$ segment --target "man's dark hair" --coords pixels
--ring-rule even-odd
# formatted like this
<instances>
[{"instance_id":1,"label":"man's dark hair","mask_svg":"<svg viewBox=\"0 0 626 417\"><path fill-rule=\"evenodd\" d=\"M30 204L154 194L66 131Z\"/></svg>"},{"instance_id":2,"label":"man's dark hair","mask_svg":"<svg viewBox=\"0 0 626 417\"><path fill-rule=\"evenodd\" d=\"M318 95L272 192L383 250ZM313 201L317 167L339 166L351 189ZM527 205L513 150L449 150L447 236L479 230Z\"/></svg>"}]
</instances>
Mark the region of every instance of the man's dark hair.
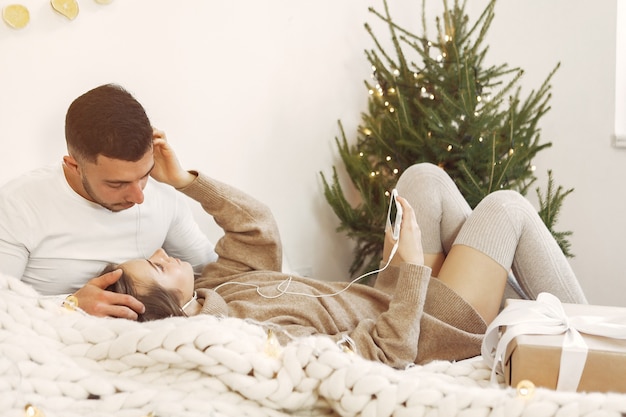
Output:
<instances>
[{"instance_id":1,"label":"man's dark hair","mask_svg":"<svg viewBox=\"0 0 626 417\"><path fill-rule=\"evenodd\" d=\"M153 130L144 108L132 95L121 86L114 84L106 84L88 91L74 100L69 107L66 114L65 127L66 140L69 153L75 158L94 163L99 155L114 159L135 162L142 158L152 147L152 136Z\"/></svg>"}]
</instances>

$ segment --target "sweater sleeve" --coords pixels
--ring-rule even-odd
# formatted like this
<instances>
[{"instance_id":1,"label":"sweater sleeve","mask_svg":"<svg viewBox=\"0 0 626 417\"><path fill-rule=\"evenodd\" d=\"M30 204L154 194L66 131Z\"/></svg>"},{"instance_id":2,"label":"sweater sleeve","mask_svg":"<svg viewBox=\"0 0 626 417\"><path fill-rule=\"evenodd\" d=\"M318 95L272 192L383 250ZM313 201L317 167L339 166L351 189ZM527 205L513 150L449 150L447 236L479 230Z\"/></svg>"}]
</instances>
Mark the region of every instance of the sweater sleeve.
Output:
<instances>
[{"instance_id":1,"label":"sweater sleeve","mask_svg":"<svg viewBox=\"0 0 626 417\"><path fill-rule=\"evenodd\" d=\"M398 267L388 267L397 270L390 273L399 272L388 310L375 319L361 320L355 329L347 334L354 343L358 354L370 360L376 360L397 368L402 368L414 363L417 357L421 323L431 270L425 266L405 263Z\"/></svg>"},{"instance_id":2,"label":"sweater sleeve","mask_svg":"<svg viewBox=\"0 0 626 417\"><path fill-rule=\"evenodd\" d=\"M280 271L282 267L282 248L276 223L271 212L268 207L250 196L235 188L198 173L197 178L188 186L179 190L200 203L205 211L213 216L216 222L223 230L224 234L216 244L215 249L218 256L218 260L205 266L201 276L196 279L196 287L213 286L220 283L215 278L223 278L239 273L255 270L269 270Z\"/></svg>"},{"instance_id":3,"label":"sweater sleeve","mask_svg":"<svg viewBox=\"0 0 626 417\"><path fill-rule=\"evenodd\" d=\"M399 268L397 266L393 266L389 265L384 269L384 262L380 262L380 267L382 270L378 273L373 287L390 295L393 295L395 290L399 272Z\"/></svg>"}]
</instances>

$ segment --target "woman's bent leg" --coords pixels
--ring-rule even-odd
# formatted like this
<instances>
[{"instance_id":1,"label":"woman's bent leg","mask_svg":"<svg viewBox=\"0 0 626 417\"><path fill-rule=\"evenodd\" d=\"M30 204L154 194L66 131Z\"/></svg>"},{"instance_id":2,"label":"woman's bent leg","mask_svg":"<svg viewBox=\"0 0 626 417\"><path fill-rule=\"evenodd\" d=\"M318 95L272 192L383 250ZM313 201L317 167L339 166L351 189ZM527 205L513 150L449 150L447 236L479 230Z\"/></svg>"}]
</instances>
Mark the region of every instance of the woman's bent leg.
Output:
<instances>
[{"instance_id":1,"label":"woman's bent leg","mask_svg":"<svg viewBox=\"0 0 626 417\"><path fill-rule=\"evenodd\" d=\"M507 281L507 271L496 261L473 247L455 243L440 270L439 279L471 305L480 315L487 324L491 323L500 311L501 303Z\"/></svg>"},{"instance_id":2,"label":"woman's bent leg","mask_svg":"<svg viewBox=\"0 0 626 417\"><path fill-rule=\"evenodd\" d=\"M439 269L450 249L460 229L472 211L470 207L448 174L442 169L430 163L420 163L412 166L405 170L399 179L396 187L400 196L404 197L414 209L417 221L421 229L426 265L433 269L433 277L438 275Z\"/></svg>"},{"instance_id":3,"label":"woman's bent leg","mask_svg":"<svg viewBox=\"0 0 626 417\"><path fill-rule=\"evenodd\" d=\"M517 192L505 190L491 193L477 206L458 234L455 244L465 246L483 254L501 267L504 272L511 267L521 287L527 295L534 299L540 292L549 292L558 297L562 302L581 303L587 302L581 287L566 258L555 240L530 203ZM501 274L495 274L494 291L485 293L485 297L496 298L500 302ZM482 287L489 288L490 271L485 269L486 274L484 278L476 278L484 281ZM470 263L466 268L471 280L477 274ZM451 281L464 279L462 272L458 268L453 272L457 275ZM480 259L479 266L486 262Z\"/></svg>"}]
</instances>

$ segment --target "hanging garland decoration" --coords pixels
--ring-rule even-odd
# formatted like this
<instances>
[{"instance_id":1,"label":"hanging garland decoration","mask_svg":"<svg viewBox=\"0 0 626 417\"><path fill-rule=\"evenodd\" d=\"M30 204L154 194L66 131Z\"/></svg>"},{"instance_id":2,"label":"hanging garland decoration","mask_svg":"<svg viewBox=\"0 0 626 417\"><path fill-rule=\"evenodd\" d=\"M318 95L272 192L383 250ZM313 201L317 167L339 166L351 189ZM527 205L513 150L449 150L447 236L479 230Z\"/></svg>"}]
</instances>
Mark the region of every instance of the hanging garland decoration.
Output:
<instances>
[{"instance_id":1,"label":"hanging garland decoration","mask_svg":"<svg viewBox=\"0 0 626 417\"><path fill-rule=\"evenodd\" d=\"M3 20L11 27L15 29L21 29L27 25L30 19L30 15L29 10L24 6L15 4L4 7L2 15Z\"/></svg>"},{"instance_id":2,"label":"hanging garland decoration","mask_svg":"<svg viewBox=\"0 0 626 417\"><path fill-rule=\"evenodd\" d=\"M70 20L76 18L79 12L79 8L78 4L76 0L51 0L51 5L54 10Z\"/></svg>"},{"instance_id":3,"label":"hanging garland decoration","mask_svg":"<svg viewBox=\"0 0 626 417\"><path fill-rule=\"evenodd\" d=\"M5 6L2 11L2 18L9 27L16 29L21 29L27 26L30 20L30 14L28 8L19 4L10 4L12 5ZM51 0L50 2L51 6L55 12L60 14L70 20L74 20L79 15L79 5L77 0ZM109 4L114 0L94 0L100 4Z\"/></svg>"}]
</instances>

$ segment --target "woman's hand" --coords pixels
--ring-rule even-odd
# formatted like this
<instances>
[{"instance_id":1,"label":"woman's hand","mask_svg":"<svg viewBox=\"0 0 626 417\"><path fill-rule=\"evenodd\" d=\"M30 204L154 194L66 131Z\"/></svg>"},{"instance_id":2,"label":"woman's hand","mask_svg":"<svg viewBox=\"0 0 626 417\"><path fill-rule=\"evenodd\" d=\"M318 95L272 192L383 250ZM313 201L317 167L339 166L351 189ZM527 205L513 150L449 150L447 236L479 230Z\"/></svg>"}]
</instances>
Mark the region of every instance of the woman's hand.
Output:
<instances>
[{"instance_id":1,"label":"woman's hand","mask_svg":"<svg viewBox=\"0 0 626 417\"><path fill-rule=\"evenodd\" d=\"M402 221L399 238L397 243L398 247L396 253L391 261L391 265L398 265L403 262L407 262L419 265L424 265L424 255L421 237L421 231L417 222L414 211L410 204L399 195L397 199L403 210L402 217ZM388 259L392 247L396 243L391 235L391 230L385 230L385 248L384 259Z\"/></svg>"},{"instance_id":2,"label":"woman's hand","mask_svg":"<svg viewBox=\"0 0 626 417\"><path fill-rule=\"evenodd\" d=\"M151 172L151 176L158 181L168 184L178 189L188 186L195 178L195 176L182 168L173 149L167 141L165 133L153 127L153 143L154 167Z\"/></svg>"}]
</instances>

